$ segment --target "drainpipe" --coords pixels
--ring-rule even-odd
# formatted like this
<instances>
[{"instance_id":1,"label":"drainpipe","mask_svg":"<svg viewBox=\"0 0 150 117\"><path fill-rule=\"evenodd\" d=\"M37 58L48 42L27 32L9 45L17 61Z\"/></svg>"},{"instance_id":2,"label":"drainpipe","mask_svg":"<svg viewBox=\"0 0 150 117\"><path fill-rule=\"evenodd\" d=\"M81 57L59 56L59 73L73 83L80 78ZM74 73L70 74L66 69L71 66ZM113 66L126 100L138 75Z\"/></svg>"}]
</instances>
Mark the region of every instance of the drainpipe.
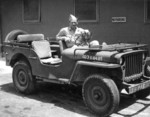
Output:
<instances>
[{"instance_id":1,"label":"drainpipe","mask_svg":"<svg viewBox=\"0 0 150 117\"><path fill-rule=\"evenodd\" d=\"M3 57L3 50L2 46L3 42L2 35L2 20L1 18L2 14L1 16L2 10L2 5L1 7L2 3L1 5L2 1L3 0L0 0L0 57Z\"/></svg>"}]
</instances>

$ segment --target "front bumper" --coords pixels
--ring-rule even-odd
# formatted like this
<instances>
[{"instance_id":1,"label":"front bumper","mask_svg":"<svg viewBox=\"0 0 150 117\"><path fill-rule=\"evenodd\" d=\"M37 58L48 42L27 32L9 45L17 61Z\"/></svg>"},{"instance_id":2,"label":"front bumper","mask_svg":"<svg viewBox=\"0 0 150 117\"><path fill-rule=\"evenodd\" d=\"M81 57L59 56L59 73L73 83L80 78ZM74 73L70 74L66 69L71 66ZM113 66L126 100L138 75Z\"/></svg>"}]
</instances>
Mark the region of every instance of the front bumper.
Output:
<instances>
[{"instance_id":1,"label":"front bumper","mask_svg":"<svg viewBox=\"0 0 150 117\"><path fill-rule=\"evenodd\" d=\"M124 83L126 82L123 83L125 87L126 88L122 89L121 93L128 94L132 94L142 90L146 89L150 87L150 78L146 77L142 78L143 79L139 82L135 83L130 84L132 83L128 84L130 83Z\"/></svg>"}]
</instances>

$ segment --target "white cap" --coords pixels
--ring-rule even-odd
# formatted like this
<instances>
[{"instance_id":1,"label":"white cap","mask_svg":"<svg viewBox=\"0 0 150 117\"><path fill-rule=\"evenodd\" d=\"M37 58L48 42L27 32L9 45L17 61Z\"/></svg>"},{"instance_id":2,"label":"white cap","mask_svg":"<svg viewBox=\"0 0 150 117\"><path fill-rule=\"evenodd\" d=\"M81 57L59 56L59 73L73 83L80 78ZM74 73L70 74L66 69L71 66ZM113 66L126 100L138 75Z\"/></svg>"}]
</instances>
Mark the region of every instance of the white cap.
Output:
<instances>
[{"instance_id":1,"label":"white cap","mask_svg":"<svg viewBox=\"0 0 150 117\"><path fill-rule=\"evenodd\" d=\"M76 20L78 20L74 15L70 14L69 19L70 22L79 22Z\"/></svg>"},{"instance_id":2,"label":"white cap","mask_svg":"<svg viewBox=\"0 0 150 117\"><path fill-rule=\"evenodd\" d=\"M91 42L90 43L91 48L93 46L98 46L99 44L100 43L96 40L94 40Z\"/></svg>"}]
</instances>

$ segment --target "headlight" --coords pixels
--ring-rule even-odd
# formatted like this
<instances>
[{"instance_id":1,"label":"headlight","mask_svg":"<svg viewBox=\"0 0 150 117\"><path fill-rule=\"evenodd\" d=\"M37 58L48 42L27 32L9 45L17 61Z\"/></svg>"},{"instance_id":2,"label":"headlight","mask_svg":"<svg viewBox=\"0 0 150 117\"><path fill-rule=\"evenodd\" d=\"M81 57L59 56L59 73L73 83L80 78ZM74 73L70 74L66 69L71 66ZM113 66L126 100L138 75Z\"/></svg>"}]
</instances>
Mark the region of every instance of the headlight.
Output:
<instances>
[{"instance_id":1,"label":"headlight","mask_svg":"<svg viewBox=\"0 0 150 117\"><path fill-rule=\"evenodd\" d=\"M142 56L143 60L147 59L146 58L146 54L144 52Z\"/></svg>"},{"instance_id":2,"label":"headlight","mask_svg":"<svg viewBox=\"0 0 150 117\"><path fill-rule=\"evenodd\" d=\"M119 62L122 66L124 62L124 59L122 58L120 58Z\"/></svg>"}]
</instances>

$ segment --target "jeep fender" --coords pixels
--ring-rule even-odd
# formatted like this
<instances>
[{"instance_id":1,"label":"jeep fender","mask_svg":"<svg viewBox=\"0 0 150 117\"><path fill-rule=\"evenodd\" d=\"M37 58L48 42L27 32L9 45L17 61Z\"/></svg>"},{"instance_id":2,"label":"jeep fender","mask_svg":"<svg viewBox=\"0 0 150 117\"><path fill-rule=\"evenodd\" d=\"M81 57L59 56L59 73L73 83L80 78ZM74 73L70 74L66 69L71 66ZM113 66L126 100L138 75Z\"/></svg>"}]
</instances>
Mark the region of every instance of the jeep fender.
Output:
<instances>
[{"instance_id":1,"label":"jeep fender","mask_svg":"<svg viewBox=\"0 0 150 117\"><path fill-rule=\"evenodd\" d=\"M8 65L9 65L13 67L15 63L19 61L19 60L23 60L27 62L28 62L29 66L30 64L30 63L27 58L27 55L26 55L22 53L15 53L11 58L9 61Z\"/></svg>"},{"instance_id":2,"label":"jeep fender","mask_svg":"<svg viewBox=\"0 0 150 117\"><path fill-rule=\"evenodd\" d=\"M118 69L116 68L121 69L121 65L117 64L106 63L102 62L97 62L83 61L78 61L76 64L71 76L70 81L70 83L78 81L82 81L85 80L81 78L82 76L80 75L85 74L87 73L84 73L83 74L82 69L84 72L87 72L88 76L90 73L89 72L93 73L92 72L92 71L96 72L100 72L98 71L99 67L101 69ZM83 70L85 68L86 69L88 67L92 69L88 70L90 69L86 70Z\"/></svg>"}]
</instances>

